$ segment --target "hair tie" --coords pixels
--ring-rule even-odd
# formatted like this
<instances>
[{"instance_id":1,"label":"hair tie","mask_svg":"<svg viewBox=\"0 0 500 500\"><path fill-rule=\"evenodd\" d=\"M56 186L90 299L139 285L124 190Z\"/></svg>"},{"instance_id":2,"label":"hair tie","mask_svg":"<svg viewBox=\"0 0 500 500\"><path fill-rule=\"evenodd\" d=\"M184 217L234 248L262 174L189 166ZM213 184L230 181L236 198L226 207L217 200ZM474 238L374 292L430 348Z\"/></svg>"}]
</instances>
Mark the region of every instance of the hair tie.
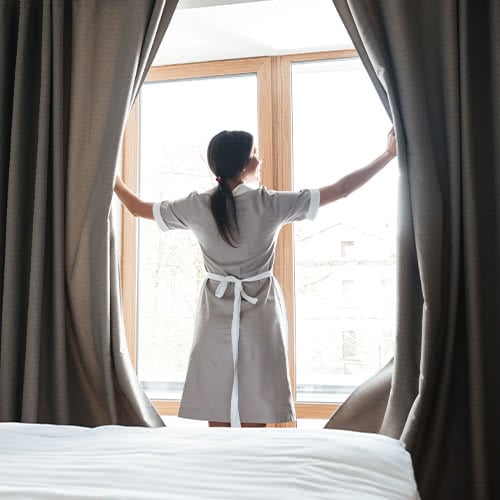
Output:
<instances>
[{"instance_id":1,"label":"hair tie","mask_svg":"<svg viewBox=\"0 0 500 500\"><path fill-rule=\"evenodd\" d=\"M222 179L220 178L222 177L218 176L216 177L216 181L220 184Z\"/></svg>"}]
</instances>

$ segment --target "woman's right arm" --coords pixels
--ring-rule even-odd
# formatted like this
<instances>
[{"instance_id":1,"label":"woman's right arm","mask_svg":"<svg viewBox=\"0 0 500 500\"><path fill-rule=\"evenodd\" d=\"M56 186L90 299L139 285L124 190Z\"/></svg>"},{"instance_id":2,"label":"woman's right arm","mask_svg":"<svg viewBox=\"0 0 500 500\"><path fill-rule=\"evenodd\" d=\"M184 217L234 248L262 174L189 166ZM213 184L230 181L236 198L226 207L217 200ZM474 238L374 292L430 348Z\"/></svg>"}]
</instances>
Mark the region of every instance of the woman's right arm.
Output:
<instances>
[{"instance_id":1,"label":"woman's right arm","mask_svg":"<svg viewBox=\"0 0 500 500\"><path fill-rule=\"evenodd\" d=\"M153 211L153 203L142 201L132 190L131 191L118 175L115 179L114 191L123 204L133 216L154 220Z\"/></svg>"}]
</instances>

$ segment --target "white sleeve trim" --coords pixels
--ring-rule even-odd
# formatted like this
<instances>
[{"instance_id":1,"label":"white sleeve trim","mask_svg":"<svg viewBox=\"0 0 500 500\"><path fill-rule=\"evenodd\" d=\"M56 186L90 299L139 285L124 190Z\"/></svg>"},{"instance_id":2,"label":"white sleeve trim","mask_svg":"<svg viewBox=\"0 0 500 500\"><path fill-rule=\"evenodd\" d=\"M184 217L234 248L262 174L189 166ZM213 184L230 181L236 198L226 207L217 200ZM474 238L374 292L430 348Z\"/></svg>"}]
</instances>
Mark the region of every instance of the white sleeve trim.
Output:
<instances>
[{"instance_id":1,"label":"white sleeve trim","mask_svg":"<svg viewBox=\"0 0 500 500\"><path fill-rule=\"evenodd\" d=\"M312 189L310 190L311 196L309 209L306 215L306 219L310 220L314 220L317 215L320 205L320 193L319 189Z\"/></svg>"},{"instance_id":2,"label":"white sleeve trim","mask_svg":"<svg viewBox=\"0 0 500 500\"><path fill-rule=\"evenodd\" d=\"M153 204L153 215L154 219L157 223L161 231L168 231L169 229L165 223L161 215L161 202L158 202Z\"/></svg>"}]
</instances>

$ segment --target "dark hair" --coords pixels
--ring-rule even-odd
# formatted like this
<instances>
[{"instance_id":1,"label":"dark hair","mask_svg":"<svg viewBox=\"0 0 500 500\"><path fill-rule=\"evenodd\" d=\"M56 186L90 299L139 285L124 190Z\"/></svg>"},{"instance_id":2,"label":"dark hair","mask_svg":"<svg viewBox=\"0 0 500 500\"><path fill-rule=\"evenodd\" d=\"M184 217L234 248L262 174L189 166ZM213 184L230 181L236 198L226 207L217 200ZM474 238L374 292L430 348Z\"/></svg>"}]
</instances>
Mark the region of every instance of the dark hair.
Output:
<instances>
[{"instance_id":1,"label":"dark hair","mask_svg":"<svg viewBox=\"0 0 500 500\"><path fill-rule=\"evenodd\" d=\"M218 186L210 198L210 204L212 213L216 222L219 233L225 242L234 247L238 240L239 232L235 201L227 181L238 176L248 163L253 147L253 137L250 133L243 131L222 131L213 137L208 145L207 156L209 167L218 179Z\"/></svg>"}]
</instances>

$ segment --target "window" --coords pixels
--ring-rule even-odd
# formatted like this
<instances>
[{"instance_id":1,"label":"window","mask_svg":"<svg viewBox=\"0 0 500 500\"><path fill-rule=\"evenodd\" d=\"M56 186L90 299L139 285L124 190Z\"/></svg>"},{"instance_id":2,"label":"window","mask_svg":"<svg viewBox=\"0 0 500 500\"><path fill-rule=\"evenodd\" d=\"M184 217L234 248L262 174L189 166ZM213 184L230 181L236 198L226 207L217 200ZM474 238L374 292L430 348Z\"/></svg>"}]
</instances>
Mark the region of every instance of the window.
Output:
<instances>
[{"instance_id":1,"label":"window","mask_svg":"<svg viewBox=\"0 0 500 500\"><path fill-rule=\"evenodd\" d=\"M354 245L354 241L342 241L341 244L341 257L344 258L352 256L352 253Z\"/></svg>"},{"instance_id":2,"label":"window","mask_svg":"<svg viewBox=\"0 0 500 500\"><path fill-rule=\"evenodd\" d=\"M260 153L264 159L263 184L275 189L315 188L329 183L374 158L383 144L389 124L370 82L353 50L334 53L251 59L152 68L130 119L124 139L124 180L147 200L156 201L184 196L192 190L202 190L214 185L204 157L209 138L219 130L233 128L250 130L258 139ZM279 238L275 271L284 291L289 323L289 362L298 418L326 419L354 387L381 367L392 354L394 331L394 282L396 171L382 172L352 197L322 209L316 221L284 227ZM123 221L123 296L128 344L142 384L161 414L176 415L192 339L194 311L204 270L194 237L187 232L160 233L151 221L137 224L126 212Z\"/></svg>"},{"instance_id":3,"label":"window","mask_svg":"<svg viewBox=\"0 0 500 500\"><path fill-rule=\"evenodd\" d=\"M341 282L342 289L342 293L344 300L352 300L355 296L355 284L354 280L347 280L343 279Z\"/></svg>"},{"instance_id":4,"label":"window","mask_svg":"<svg viewBox=\"0 0 500 500\"><path fill-rule=\"evenodd\" d=\"M359 352L358 340L355 332L351 330L344 330L342 333L342 357L344 362L348 361L359 360L358 350Z\"/></svg>"}]
</instances>

